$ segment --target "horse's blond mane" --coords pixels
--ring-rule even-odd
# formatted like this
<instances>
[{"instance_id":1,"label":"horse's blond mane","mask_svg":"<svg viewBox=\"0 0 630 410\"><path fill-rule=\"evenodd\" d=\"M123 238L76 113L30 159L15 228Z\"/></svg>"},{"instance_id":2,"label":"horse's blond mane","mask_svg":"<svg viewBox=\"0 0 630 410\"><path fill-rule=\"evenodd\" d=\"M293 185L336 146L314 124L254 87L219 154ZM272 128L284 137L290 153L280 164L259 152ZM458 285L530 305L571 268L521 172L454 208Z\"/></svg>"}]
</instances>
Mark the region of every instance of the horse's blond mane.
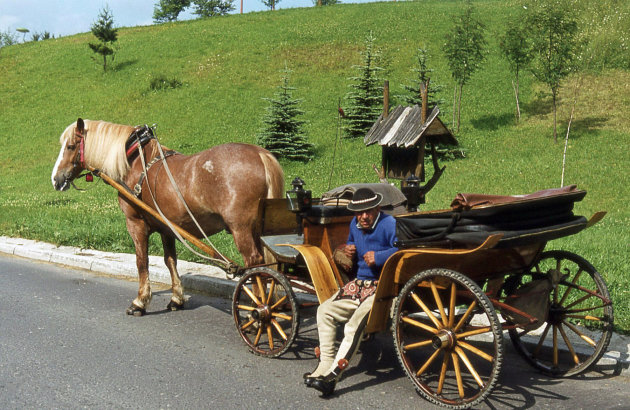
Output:
<instances>
[{"instance_id":1,"label":"horse's blond mane","mask_svg":"<svg viewBox=\"0 0 630 410\"><path fill-rule=\"evenodd\" d=\"M84 120L86 132L84 152L86 164L102 171L110 177L119 181L123 180L129 170L129 166L126 155L125 148L125 143L135 128L132 126L116 124L103 121ZM77 124L72 122L62 134L60 140L62 146L67 139L71 137Z\"/></svg>"}]
</instances>

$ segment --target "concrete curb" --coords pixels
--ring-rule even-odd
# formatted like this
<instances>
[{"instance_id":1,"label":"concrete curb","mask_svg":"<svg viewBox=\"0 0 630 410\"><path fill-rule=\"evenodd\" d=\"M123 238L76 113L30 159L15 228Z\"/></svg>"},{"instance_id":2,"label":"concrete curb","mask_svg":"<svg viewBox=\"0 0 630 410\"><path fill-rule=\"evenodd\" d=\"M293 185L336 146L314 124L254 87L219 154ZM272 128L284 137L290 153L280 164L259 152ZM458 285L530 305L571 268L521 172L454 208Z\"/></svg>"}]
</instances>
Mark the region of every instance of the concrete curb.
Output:
<instances>
[{"instance_id":1,"label":"concrete curb","mask_svg":"<svg viewBox=\"0 0 630 410\"><path fill-rule=\"evenodd\" d=\"M119 254L54 245L48 243L18 238L0 237L0 252L34 260L79 268L97 273L130 278L137 278L137 271L134 254ZM186 290L201 292L213 296L231 299L236 281L227 279L225 273L222 269L212 266L179 260L178 269L183 284ZM170 285L171 281L169 272L160 256L149 256L149 268L151 281Z\"/></svg>"},{"instance_id":2,"label":"concrete curb","mask_svg":"<svg viewBox=\"0 0 630 410\"><path fill-rule=\"evenodd\" d=\"M134 254L119 254L61 246L57 246L43 242L0 236L0 253L18 256L34 260L85 269L97 273L130 278L137 278L137 273ZM186 290L200 292L212 296L231 299L237 281L227 279L225 273L222 269L212 266L179 260L178 269L183 284ZM630 336L613 333L608 350L598 364L600 369L612 370L616 374L630 375ZM150 256L149 265L151 281L170 284L170 273L159 256Z\"/></svg>"}]
</instances>

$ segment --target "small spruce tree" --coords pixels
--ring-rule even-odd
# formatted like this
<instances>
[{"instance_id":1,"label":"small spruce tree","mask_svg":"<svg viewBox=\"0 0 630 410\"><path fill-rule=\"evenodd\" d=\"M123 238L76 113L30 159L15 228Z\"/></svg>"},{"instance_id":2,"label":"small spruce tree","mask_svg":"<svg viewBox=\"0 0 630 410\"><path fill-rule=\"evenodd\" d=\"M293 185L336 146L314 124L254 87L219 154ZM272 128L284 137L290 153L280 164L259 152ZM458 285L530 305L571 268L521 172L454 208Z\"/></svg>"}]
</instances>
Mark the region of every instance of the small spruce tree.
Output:
<instances>
[{"instance_id":1,"label":"small spruce tree","mask_svg":"<svg viewBox=\"0 0 630 410\"><path fill-rule=\"evenodd\" d=\"M92 34L98 39L98 43L90 43L88 44L92 51L102 56L103 58L103 68L105 72L107 68L107 57L111 55L113 60L114 51L113 46L117 39L117 29L113 28L114 22L113 17L109 8L108 7L104 7L99 15L99 19L92 24L91 29Z\"/></svg>"},{"instance_id":2,"label":"small spruce tree","mask_svg":"<svg viewBox=\"0 0 630 410\"><path fill-rule=\"evenodd\" d=\"M289 86L289 78L291 71L286 68L283 71L282 82L274 98L263 98L270 103L263 119L265 126L263 130L257 137L257 144L268 150L277 157L297 161L308 161L313 158L314 145L308 142L307 138L302 131L302 125L306 122L297 118L305 112L297 107L303 100L292 98L292 92L296 89Z\"/></svg>"},{"instance_id":3,"label":"small spruce tree","mask_svg":"<svg viewBox=\"0 0 630 410\"><path fill-rule=\"evenodd\" d=\"M348 86L352 89L345 97L346 101L345 118L346 122L345 129L345 136L349 138L363 138L378 118L382 111L383 91L383 80L378 77L378 73L384 69L378 66L381 58L381 52L374 46L375 38L371 32L366 36L365 43L365 50L361 53L363 65L356 65L352 67L358 71L358 75L349 79L352 83Z\"/></svg>"},{"instance_id":4,"label":"small spruce tree","mask_svg":"<svg viewBox=\"0 0 630 410\"><path fill-rule=\"evenodd\" d=\"M428 50L423 48L418 48L415 56L416 64L411 70L414 74L407 84L403 84L403 90L407 93L395 96L400 100L402 104L411 106L416 105L421 106L422 102L421 93L421 85L429 81L429 86L427 94L428 100L428 111L432 110L436 105L438 106L444 103L444 100L438 97L438 94L443 91L444 86L433 81L432 75L434 70L428 66Z\"/></svg>"}]
</instances>

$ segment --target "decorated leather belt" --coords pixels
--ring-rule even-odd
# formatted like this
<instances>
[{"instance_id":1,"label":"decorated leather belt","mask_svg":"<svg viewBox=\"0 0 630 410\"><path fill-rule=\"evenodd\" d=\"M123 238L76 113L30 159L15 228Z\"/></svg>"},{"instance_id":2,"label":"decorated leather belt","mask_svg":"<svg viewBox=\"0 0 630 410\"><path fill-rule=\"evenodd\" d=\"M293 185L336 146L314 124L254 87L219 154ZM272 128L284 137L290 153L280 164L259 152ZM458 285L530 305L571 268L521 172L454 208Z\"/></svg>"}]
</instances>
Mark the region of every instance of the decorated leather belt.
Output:
<instances>
[{"instance_id":1,"label":"decorated leather belt","mask_svg":"<svg viewBox=\"0 0 630 410\"><path fill-rule=\"evenodd\" d=\"M374 294L377 288L378 280L362 280L356 279L349 282L341 289L337 295L336 300L345 299L359 300L360 304L361 303L370 296Z\"/></svg>"}]
</instances>

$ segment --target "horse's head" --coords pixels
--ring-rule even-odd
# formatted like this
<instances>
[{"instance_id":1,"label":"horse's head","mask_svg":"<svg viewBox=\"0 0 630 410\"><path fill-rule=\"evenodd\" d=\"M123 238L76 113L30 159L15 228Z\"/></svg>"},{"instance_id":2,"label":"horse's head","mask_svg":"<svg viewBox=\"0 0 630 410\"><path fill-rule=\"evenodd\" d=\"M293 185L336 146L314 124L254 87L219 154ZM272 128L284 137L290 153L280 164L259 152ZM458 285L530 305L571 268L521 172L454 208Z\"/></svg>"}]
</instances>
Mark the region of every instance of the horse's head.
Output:
<instances>
[{"instance_id":1,"label":"horse's head","mask_svg":"<svg viewBox=\"0 0 630 410\"><path fill-rule=\"evenodd\" d=\"M51 176L52 183L54 188L59 191L64 191L68 189L72 181L86 168L83 159L84 147L84 143L86 132L84 122L80 117L74 126L69 126L62 135L61 140L61 148Z\"/></svg>"}]
</instances>

